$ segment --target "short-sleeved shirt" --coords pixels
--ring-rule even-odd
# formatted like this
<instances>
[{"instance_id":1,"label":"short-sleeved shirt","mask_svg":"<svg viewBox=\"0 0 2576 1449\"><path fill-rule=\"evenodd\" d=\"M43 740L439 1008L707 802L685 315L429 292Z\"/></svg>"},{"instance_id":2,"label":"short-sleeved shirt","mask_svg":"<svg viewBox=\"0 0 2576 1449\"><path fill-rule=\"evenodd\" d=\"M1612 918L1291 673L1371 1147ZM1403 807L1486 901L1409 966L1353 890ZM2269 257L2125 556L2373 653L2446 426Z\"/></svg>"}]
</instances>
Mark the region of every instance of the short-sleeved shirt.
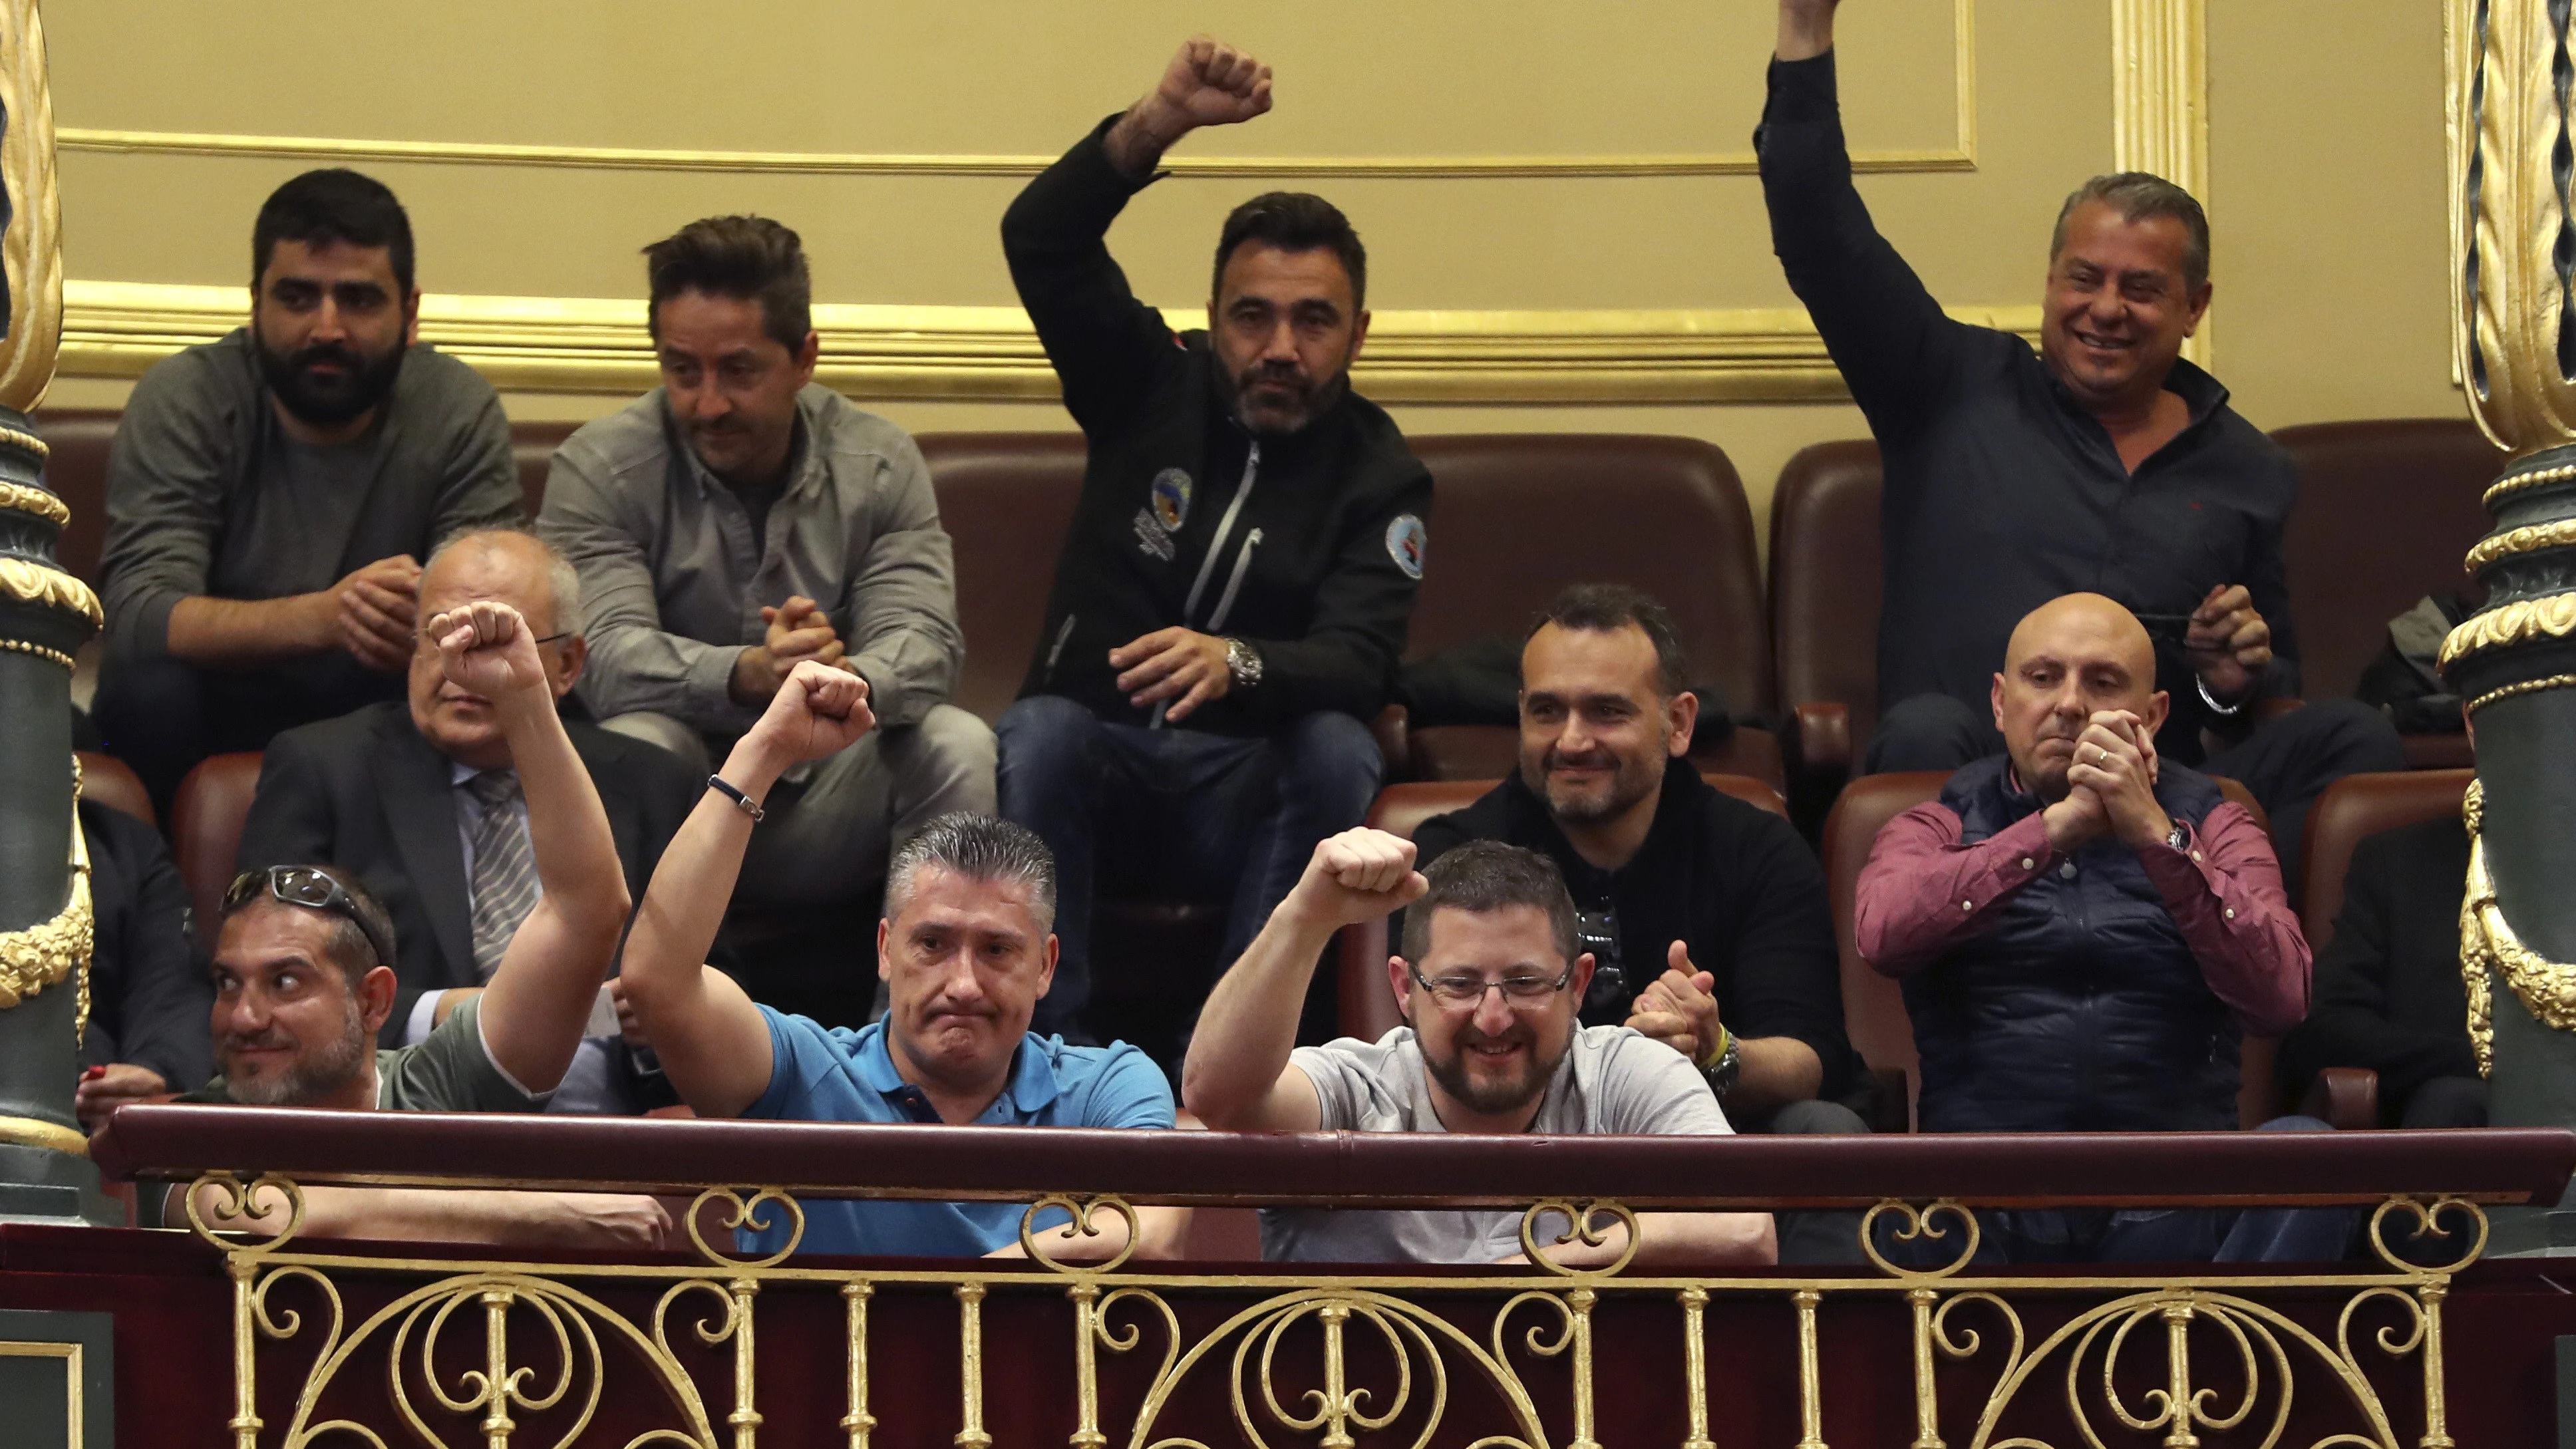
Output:
<instances>
[{"instance_id":1,"label":"short-sleeved shirt","mask_svg":"<svg viewBox=\"0 0 2576 1449\"><path fill-rule=\"evenodd\" d=\"M479 995L463 1002L421 1042L396 1049L381 1049L376 1053L377 1109L428 1112L541 1112L550 1093L530 1093L494 1061L479 1026ZM205 1086L178 1099L185 1102L228 1105L233 1103L225 1078L218 1076Z\"/></svg>"},{"instance_id":2,"label":"short-sleeved shirt","mask_svg":"<svg viewBox=\"0 0 2576 1449\"><path fill-rule=\"evenodd\" d=\"M936 1123L941 1120L923 1089L904 1080L895 1066L882 1020L861 1030L831 1028L763 1006L773 1052L773 1075L766 1093L743 1114L760 1119L868 1123ZM1061 1038L1026 1034L1014 1057L1009 1082L974 1125L1169 1129L1175 1124L1175 1106L1168 1080L1146 1055L1123 1042L1104 1047L1069 1046ZM1024 1203L818 1200L802 1202L807 1222L800 1251L843 1255L977 1257L1018 1240ZM787 1246L788 1225L774 1215L767 1229L737 1233L742 1251L769 1255Z\"/></svg>"},{"instance_id":3,"label":"short-sleeved shirt","mask_svg":"<svg viewBox=\"0 0 2576 1449\"><path fill-rule=\"evenodd\" d=\"M1597 1026L1579 1029L1549 1083L1529 1132L1572 1135L1726 1135L1733 1131L1706 1081L1683 1055L1627 1027ZM1270 1208L1261 1211L1263 1257L1270 1261L1350 1263L1408 1262L1446 1264L1489 1264L1520 1252L1521 1212L1513 1210L1358 1210ZM1397 1027L1374 1043L1347 1038L1293 1051L1290 1063L1313 1082L1319 1102L1321 1131L1445 1132L1430 1095L1423 1055L1411 1027Z\"/></svg>"}]
</instances>

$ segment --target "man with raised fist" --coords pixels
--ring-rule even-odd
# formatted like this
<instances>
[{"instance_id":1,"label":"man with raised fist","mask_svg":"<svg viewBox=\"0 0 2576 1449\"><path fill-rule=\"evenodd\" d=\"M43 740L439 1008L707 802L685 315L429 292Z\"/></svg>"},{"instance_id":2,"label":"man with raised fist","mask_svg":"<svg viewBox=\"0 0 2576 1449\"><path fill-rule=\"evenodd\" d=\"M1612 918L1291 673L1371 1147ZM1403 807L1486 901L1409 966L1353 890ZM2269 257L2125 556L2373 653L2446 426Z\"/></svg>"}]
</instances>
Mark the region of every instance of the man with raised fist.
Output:
<instances>
[{"instance_id":1,"label":"man with raised fist","mask_svg":"<svg viewBox=\"0 0 2576 1449\"><path fill-rule=\"evenodd\" d=\"M1148 95L1100 125L1018 196L1002 223L1011 273L1089 445L1084 486L1021 698L1000 721L1000 811L1045 838L1062 874L1061 964L1042 1019L1075 1030L1090 992L1090 920L1096 890L1138 880L1231 902L1225 956L1238 953L1293 882L1316 842L1363 819L1383 769L1367 724L1389 700L1424 559L1432 482L1385 411L1352 392L1348 373L1367 336L1365 249L1343 213L1318 196L1272 192L1236 207L1219 236L1205 330L1179 331L1133 295L1104 235L1168 147L1199 127L1247 122L1271 108L1271 71L1235 48L1202 36L1183 46Z\"/></svg>"},{"instance_id":2,"label":"man with raised fist","mask_svg":"<svg viewBox=\"0 0 2576 1449\"><path fill-rule=\"evenodd\" d=\"M1324 840L1258 937L1212 992L1189 1046L1183 1089L1188 1108L1215 1130L1717 1135L1732 1131L1714 1095L1688 1057L1626 1026L1581 1027L1577 1016L1596 964L1577 944L1575 907L1556 864L1543 854L1492 840L1462 843L1417 873L1413 842L1363 827ZM1505 1210L1262 1210L1263 1257L1283 1261L1481 1263L1518 1257L1522 1214ZM1374 1043L1342 1038L1319 1047L1294 1047L1297 1012L1318 958L1335 931L1406 908L1401 953L1387 962L1388 979L1407 1021ZM1639 1215L1638 1263L1770 1263L1776 1254L1773 1219L1764 1213L1650 1213ZM1559 1249L1559 1263L1611 1264L1629 1251L1624 1223L1597 1245Z\"/></svg>"},{"instance_id":3,"label":"man with raised fist","mask_svg":"<svg viewBox=\"0 0 2576 1449\"><path fill-rule=\"evenodd\" d=\"M662 857L625 949L625 995L680 1097L701 1116L842 1122L1171 1128L1172 1093L1160 1070L1132 1046L1073 1046L1027 1029L1056 967L1054 868L1042 843L1023 827L961 812L933 820L898 848L889 871L875 951L889 1006L880 1020L856 1032L754 1003L733 980L704 962L773 787L797 762L829 757L874 726L867 682L858 676L809 659L793 666ZM816 1253L968 1256L1016 1252L1024 1204L841 1200L809 1204L801 1248ZM1128 1240L1126 1220L1077 1238L1053 1212L1031 1225L1049 1231L1052 1257L1114 1254ZM766 1226L743 1229L746 1246L772 1253L788 1246L792 1229L773 1212ZM1140 1228L1161 1220L1166 1241L1175 1219L1157 1209L1138 1209Z\"/></svg>"},{"instance_id":4,"label":"man with raised fist","mask_svg":"<svg viewBox=\"0 0 2576 1449\"><path fill-rule=\"evenodd\" d=\"M2297 653L2280 546L2298 482L2285 452L2229 406L2227 389L2180 353L2211 304L2210 235L2201 203L2168 180L2137 171L2092 177L2064 201L2049 247L2038 355L2018 335L1953 320L1874 224L1854 184L1840 119L1833 45L1835 0L1782 0L1767 104L1756 142L1776 253L1882 449L1884 590L1878 649L1878 698L1887 703L1865 762L1869 770L1950 770L2003 749L1984 712L1988 678L2018 620L2052 598L2082 590L2110 596L2137 613L2155 640L2155 682L2172 704L2155 743L2164 757L2243 780L2265 806L2294 880L2305 813L2327 784L2349 772L2406 768L2394 727L2358 701L2327 699L2275 717L2255 708L2258 698L2298 694ZM2205 760L2204 728L2226 745Z\"/></svg>"}]
</instances>

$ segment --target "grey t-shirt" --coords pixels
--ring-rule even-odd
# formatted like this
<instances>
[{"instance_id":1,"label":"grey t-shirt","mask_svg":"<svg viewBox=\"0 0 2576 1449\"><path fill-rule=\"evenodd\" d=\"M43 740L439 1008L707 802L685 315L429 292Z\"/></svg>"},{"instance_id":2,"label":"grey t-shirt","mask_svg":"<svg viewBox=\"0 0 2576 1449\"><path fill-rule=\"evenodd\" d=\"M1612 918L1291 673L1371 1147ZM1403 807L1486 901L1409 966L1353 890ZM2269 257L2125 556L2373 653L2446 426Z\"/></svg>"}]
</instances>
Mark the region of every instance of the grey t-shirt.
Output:
<instances>
[{"instance_id":1,"label":"grey t-shirt","mask_svg":"<svg viewBox=\"0 0 2576 1449\"><path fill-rule=\"evenodd\" d=\"M1733 1131L1707 1083L1683 1054L1625 1027L1580 1028L1551 1081L1529 1130L1546 1135L1725 1135ZM1272 1208L1260 1213L1264 1260L1297 1262L1479 1264L1494 1262L1521 1252L1519 1210L1353 1210ZM1411 1027L1397 1027L1374 1043L1347 1038L1293 1051L1290 1064L1310 1078L1320 1099L1322 1131L1445 1132L1430 1098L1423 1057Z\"/></svg>"},{"instance_id":2,"label":"grey t-shirt","mask_svg":"<svg viewBox=\"0 0 2576 1449\"><path fill-rule=\"evenodd\" d=\"M468 998L418 1044L376 1052L377 1109L428 1112L541 1112L546 1095L529 1093L493 1060L479 1028L479 996ZM212 1104L232 1103L225 1078L218 1076L204 1087L183 1097L183 1101Z\"/></svg>"},{"instance_id":3,"label":"grey t-shirt","mask_svg":"<svg viewBox=\"0 0 2576 1449\"><path fill-rule=\"evenodd\" d=\"M424 562L435 541L462 528L520 521L524 507L505 418L493 388L466 364L418 344L408 350L393 390L366 435L343 446L307 449L284 436L246 329L162 360L136 384L111 448L107 493L108 533L102 567L111 656L143 661L165 655L169 613L182 597L269 599L319 591L364 564L404 553Z\"/></svg>"}]
</instances>

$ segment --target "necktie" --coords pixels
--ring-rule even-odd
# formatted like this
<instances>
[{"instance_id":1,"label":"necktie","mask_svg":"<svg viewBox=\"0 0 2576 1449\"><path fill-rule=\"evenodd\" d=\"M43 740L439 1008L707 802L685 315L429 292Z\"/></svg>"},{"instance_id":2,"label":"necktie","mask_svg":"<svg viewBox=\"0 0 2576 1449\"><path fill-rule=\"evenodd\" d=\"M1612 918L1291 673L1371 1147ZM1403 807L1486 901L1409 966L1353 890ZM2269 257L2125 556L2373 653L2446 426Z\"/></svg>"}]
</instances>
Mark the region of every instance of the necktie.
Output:
<instances>
[{"instance_id":1,"label":"necktie","mask_svg":"<svg viewBox=\"0 0 2576 1449\"><path fill-rule=\"evenodd\" d=\"M471 918L473 950L478 977L487 982L498 967L515 932L542 895L523 814L514 807L522 795L514 770L489 770L471 777L464 785L479 811L468 832L473 845Z\"/></svg>"}]
</instances>

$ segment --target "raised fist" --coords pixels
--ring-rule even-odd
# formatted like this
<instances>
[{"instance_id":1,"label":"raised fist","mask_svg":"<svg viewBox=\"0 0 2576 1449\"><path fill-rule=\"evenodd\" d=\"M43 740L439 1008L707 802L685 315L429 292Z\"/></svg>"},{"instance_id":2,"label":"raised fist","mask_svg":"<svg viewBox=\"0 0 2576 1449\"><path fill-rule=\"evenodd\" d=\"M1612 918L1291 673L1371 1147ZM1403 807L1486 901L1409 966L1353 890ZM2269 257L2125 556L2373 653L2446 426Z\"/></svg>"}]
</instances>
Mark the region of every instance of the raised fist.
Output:
<instances>
[{"instance_id":1,"label":"raised fist","mask_svg":"<svg viewBox=\"0 0 2576 1449\"><path fill-rule=\"evenodd\" d=\"M1248 54L1204 34L1188 41L1172 59L1149 101L1155 131L1167 144L1189 128L1247 122L1271 109L1272 72Z\"/></svg>"},{"instance_id":2,"label":"raised fist","mask_svg":"<svg viewBox=\"0 0 2576 1449\"><path fill-rule=\"evenodd\" d=\"M1380 919L1422 897L1429 888L1423 876L1412 868L1417 853L1413 842L1380 830L1358 827L1321 841L1288 902L1313 920L1337 927Z\"/></svg>"},{"instance_id":3,"label":"raised fist","mask_svg":"<svg viewBox=\"0 0 2576 1449\"><path fill-rule=\"evenodd\" d=\"M484 600L443 612L431 618L423 631L437 647L444 677L458 688L495 703L515 690L534 687L552 698L533 632L516 609L506 603Z\"/></svg>"},{"instance_id":4,"label":"raised fist","mask_svg":"<svg viewBox=\"0 0 2576 1449\"><path fill-rule=\"evenodd\" d=\"M796 665L778 689L753 731L788 764L823 758L853 744L875 725L865 680L846 670L807 660Z\"/></svg>"}]
</instances>

